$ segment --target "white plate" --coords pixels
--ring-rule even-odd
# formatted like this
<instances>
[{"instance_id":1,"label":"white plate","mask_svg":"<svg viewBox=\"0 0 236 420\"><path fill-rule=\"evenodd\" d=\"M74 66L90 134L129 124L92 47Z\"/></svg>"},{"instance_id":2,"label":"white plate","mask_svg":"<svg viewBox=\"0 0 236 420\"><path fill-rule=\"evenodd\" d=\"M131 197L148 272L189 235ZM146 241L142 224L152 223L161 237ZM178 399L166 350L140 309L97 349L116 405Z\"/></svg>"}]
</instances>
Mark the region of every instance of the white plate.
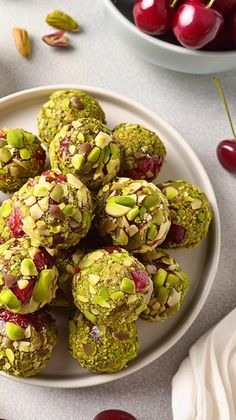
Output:
<instances>
[{"instance_id":1,"label":"white plate","mask_svg":"<svg viewBox=\"0 0 236 420\"><path fill-rule=\"evenodd\" d=\"M120 122L133 122L139 123L157 132L163 140L167 149L167 161L159 177L160 182L171 179L184 179L195 184L204 190L208 197L213 208L214 216L207 238L195 249L176 251L172 253L185 271L190 275L191 283L190 289L180 311L161 324L153 324L139 320L138 327L141 348L138 358L131 362L126 369L114 374L97 374L91 373L79 366L69 353L67 349L67 312L55 312L59 331L58 342L52 357L47 366L38 376L27 379L23 379L11 377L12 379L34 385L67 388L86 387L108 382L125 376L147 365L159 357L175 344L191 325L204 304L213 282L216 272L219 259L220 247L220 225L218 209L215 195L210 181L207 174L199 160L186 141L168 124L148 109L127 98L106 90L85 86L65 85L61 86L57 85L26 90L0 99L0 127L19 127L37 133L36 117L39 109L53 91L62 88L79 88L86 91L98 100L105 112L108 125L112 128ZM0 199L5 199L4 194L0 194ZM10 376L0 373L5 376Z\"/></svg>"}]
</instances>

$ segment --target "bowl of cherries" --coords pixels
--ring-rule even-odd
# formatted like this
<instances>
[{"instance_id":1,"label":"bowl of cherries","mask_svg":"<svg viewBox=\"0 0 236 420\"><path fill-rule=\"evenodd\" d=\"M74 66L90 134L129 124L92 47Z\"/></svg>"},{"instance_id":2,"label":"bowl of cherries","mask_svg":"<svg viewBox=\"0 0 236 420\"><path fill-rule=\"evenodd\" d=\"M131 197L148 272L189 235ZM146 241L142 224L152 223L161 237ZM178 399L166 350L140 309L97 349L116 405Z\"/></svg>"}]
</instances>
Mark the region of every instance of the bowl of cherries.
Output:
<instances>
[{"instance_id":1,"label":"bowl of cherries","mask_svg":"<svg viewBox=\"0 0 236 420\"><path fill-rule=\"evenodd\" d=\"M102 0L110 22L112 26L126 42L141 56L151 62L168 69L185 73L206 74L221 72L236 68L236 0Z\"/></svg>"}]
</instances>

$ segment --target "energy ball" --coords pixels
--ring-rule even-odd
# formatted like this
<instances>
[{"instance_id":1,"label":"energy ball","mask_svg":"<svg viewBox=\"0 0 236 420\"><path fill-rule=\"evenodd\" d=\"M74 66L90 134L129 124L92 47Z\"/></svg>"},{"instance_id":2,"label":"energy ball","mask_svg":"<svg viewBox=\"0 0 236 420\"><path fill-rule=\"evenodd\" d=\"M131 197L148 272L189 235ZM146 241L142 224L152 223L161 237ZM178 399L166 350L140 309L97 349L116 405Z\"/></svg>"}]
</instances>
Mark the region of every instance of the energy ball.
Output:
<instances>
[{"instance_id":1,"label":"energy ball","mask_svg":"<svg viewBox=\"0 0 236 420\"><path fill-rule=\"evenodd\" d=\"M144 267L136 258L132 256L125 250L118 247L107 247L87 254L80 262L73 280L73 288L72 290L76 307L93 323L108 325L116 323L131 322L138 318L139 314L146 309L152 292L152 283Z\"/></svg>"},{"instance_id":2,"label":"energy ball","mask_svg":"<svg viewBox=\"0 0 236 420\"><path fill-rule=\"evenodd\" d=\"M18 128L16 129L5 128L0 131L0 190L4 192L13 192L17 190L27 181L29 177L33 177L41 173L44 168L46 156L45 152L42 148L39 139L33 134Z\"/></svg>"},{"instance_id":3,"label":"energy ball","mask_svg":"<svg viewBox=\"0 0 236 420\"><path fill-rule=\"evenodd\" d=\"M7 221L12 230L21 230L33 240L40 245L50 248L67 248L77 244L87 233L90 227L93 217L92 210L92 202L89 190L72 174L63 174L59 171L48 170L39 176L29 180L19 191L13 195L12 200L13 209Z\"/></svg>"},{"instance_id":4,"label":"energy ball","mask_svg":"<svg viewBox=\"0 0 236 420\"><path fill-rule=\"evenodd\" d=\"M38 115L38 126L39 136L44 144L48 146L57 133L64 125L68 124L77 119L85 117L86 118L90 117L105 122L105 115L97 100L92 97L85 92L80 90L73 89L69 90L62 90L56 91L51 95L49 99L41 108Z\"/></svg>"},{"instance_id":5,"label":"energy ball","mask_svg":"<svg viewBox=\"0 0 236 420\"><path fill-rule=\"evenodd\" d=\"M162 192L168 200L170 209L171 221L171 226L165 240L161 245L162 248L182 248L195 247L199 245L201 241L207 234L212 217L212 209L207 197L201 189L183 180L174 180L158 185Z\"/></svg>"},{"instance_id":6,"label":"energy ball","mask_svg":"<svg viewBox=\"0 0 236 420\"><path fill-rule=\"evenodd\" d=\"M153 282L153 292L150 300L148 304L148 308L140 314L140 317L145 320L153 322L159 322L167 318L179 310L189 287L189 277L180 267L173 257L159 249L156 249L145 254L140 255L145 268Z\"/></svg>"},{"instance_id":7,"label":"energy ball","mask_svg":"<svg viewBox=\"0 0 236 420\"><path fill-rule=\"evenodd\" d=\"M50 144L49 154L52 168L59 169L64 173L72 173L77 177L92 190L96 190L109 182L116 176L120 166L120 147L114 138L111 131L103 124L98 120L91 118L82 118L63 127Z\"/></svg>"},{"instance_id":8,"label":"energy ball","mask_svg":"<svg viewBox=\"0 0 236 420\"><path fill-rule=\"evenodd\" d=\"M58 272L58 279L57 283L58 287L55 298L53 298L49 305L55 307L59 307L65 309L74 309L74 306L72 292L72 283L73 277L75 273L75 269L78 265L85 253L84 249L77 248L73 248L63 249L64 250L59 249L56 254L55 259L55 264L57 268Z\"/></svg>"},{"instance_id":9,"label":"energy ball","mask_svg":"<svg viewBox=\"0 0 236 420\"><path fill-rule=\"evenodd\" d=\"M120 143L122 152L121 167L118 175L136 179L144 179L151 182L159 173L165 160L166 150L163 143L156 133L138 124L122 123L114 128L113 132L114 136Z\"/></svg>"},{"instance_id":10,"label":"energy ball","mask_svg":"<svg viewBox=\"0 0 236 420\"><path fill-rule=\"evenodd\" d=\"M115 245L119 245L131 252L138 253L142 253L152 249L163 242L166 236L170 226L170 214L167 199L153 183L149 183L145 180L132 180L128 178L120 178L105 186L98 192L95 223L100 235L104 237L108 242L112 242Z\"/></svg>"},{"instance_id":11,"label":"energy ball","mask_svg":"<svg viewBox=\"0 0 236 420\"><path fill-rule=\"evenodd\" d=\"M3 307L15 313L19 313L23 314L33 312L42 307L54 297L57 287L58 272L54 263L54 258L43 248L36 247L29 238L13 238L0 246L0 307Z\"/></svg>"},{"instance_id":12,"label":"energy ball","mask_svg":"<svg viewBox=\"0 0 236 420\"><path fill-rule=\"evenodd\" d=\"M15 314L7 310L0 310L0 370L10 375L22 377L29 377L38 374L41 370L45 368L47 361L51 357L52 351L56 343L57 332L55 322L49 313L43 310L38 311L31 314L24 315L20 314Z\"/></svg>"},{"instance_id":13,"label":"energy ball","mask_svg":"<svg viewBox=\"0 0 236 420\"><path fill-rule=\"evenodd\" d=\"M88 320L78 311L77 311L73 319L69 321L69 350L74 358L85 368L89 369L90 371L100 373L104 372L109 373L116 372L126 367L128 362L136 358L140 346L138 341L136 323L130 323L116 324L108 326L102 325L94 325Z\"/></svg>"}]
</instances>

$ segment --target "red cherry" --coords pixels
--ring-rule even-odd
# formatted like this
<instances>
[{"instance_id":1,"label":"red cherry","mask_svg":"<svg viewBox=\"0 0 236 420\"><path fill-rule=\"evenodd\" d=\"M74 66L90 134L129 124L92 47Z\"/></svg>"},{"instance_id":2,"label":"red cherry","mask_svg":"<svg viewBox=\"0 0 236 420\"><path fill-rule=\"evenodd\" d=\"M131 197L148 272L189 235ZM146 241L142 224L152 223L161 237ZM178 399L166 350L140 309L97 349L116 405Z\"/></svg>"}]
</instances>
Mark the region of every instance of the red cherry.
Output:
<instances>
[{"instance_id":1,"label":"red cherry","mask_svg":"<svg viewBox=\"0 0 236 420\"><path fill-rule=\"evenodd\" d=\"M224 14L230 12L235 6L236 8L236 0L215 0L213 7L213 8L217 10L221 13Z\"/></svg>"},{"instance_id":2,"label":"red cherry","mask_svg":"<svg viewBox=\"0 0 236 420\"><path fill-rule=\"evenodd\" d=\"M233 140L224 140L219 143L217 147L217 156L222 166L226 169L231 172L236 173L236 141L232 139Z\"/></svg>"},{"instance_id":3,"label":"red cherry","mask_svg":"<svg viewBox=\"0 0 236 420\"><path fill-rule=\"evenodd\" d=\"M200 2L195 0L188 0L178 8L175 14L172 25L173 32L180 43L187 48L198 49L203 47L215 38L219 31L223 28L224 20L222 15L217 11L206 6Z\"/></svg>"},{"instance_id":4,"label":"red cherry","mask_svg":"<svg viewBox=\"0 0 236 420\"><path fill-rule=\"evenodd\" d=\"M110 409L111 410L106 410L99 413L95 416L93 420L137 420L134 416L122 410Z\"/></svg>"},{"instance_id":5,"label":"red cherry","mask_svg":"<svg viewBox=\"0 0 236 420\"><path fill-rule=\"evenodd\" d=\"M133 6L133 14L135 25L142 31L152 35L158 35L162 34L166 32L170 29L172 20L173 10L170 6L170 0L140 0Z\"/></svg>"},{"instance_id":6,"label":"red cherry","mask_svg":"<svg viewBox=\"0 0 236 420\"><path fill-rule=\"evenodd\" d=\"M236 173L236 134L233 125L227 102L225 97L224 92L219 80L215 77L213 79L218 89L225 107L228 118L234 138L235 139L230 139L224 140L219 143L217 147L217 155L218 159L223 167L229 171L235 173Z\"/></svg>"}]
</instances>

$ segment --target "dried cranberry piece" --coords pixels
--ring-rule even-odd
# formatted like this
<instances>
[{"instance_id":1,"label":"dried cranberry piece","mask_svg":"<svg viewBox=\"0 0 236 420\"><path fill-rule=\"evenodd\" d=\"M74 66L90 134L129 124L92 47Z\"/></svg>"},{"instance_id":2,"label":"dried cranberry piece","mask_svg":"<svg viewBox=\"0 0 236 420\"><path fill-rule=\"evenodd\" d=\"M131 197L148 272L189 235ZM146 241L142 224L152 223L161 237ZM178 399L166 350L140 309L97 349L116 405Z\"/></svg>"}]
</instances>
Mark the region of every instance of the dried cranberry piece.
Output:
<instances>
[{"instance_id":1,"label":"dried cranberry piece","mask_svg":"<svg viewBox=\"0 0 236 420\"><path fill-rule=\"evenodd\" d=\"M100 412L96 415L93 420L137 420L136 417L135 417L129 413L122 410L111 409Z\"/></svg>"},{"instance_id":2,"label":"dried cranberry piece","mask_svg":"<svg viewBox=\"0 0 236 420\"><path fill-rule=\"evenodd\" d=\"M44 150L42 149L38 149L35 154L35 159L42 165L44 165L46 157L46 154Z\"/></svg>"},{"instance_id":3,"label":"dried cranberry piece","mask_svg":"<svg viewBox=\"0 0 236 420\"><path fill-rule=\"evenodd\" d=\"M22 237L25 234L22 229L22 215L21 210L17 207L15 208L14 208L11 214L8 218L7 223L10 229L11 229L12 235L13 237L18 238Z\"/></svg>"},{"instance_id":4,"label":"dried cranberry piece","mask_svg":"<svg viewBox=\"0 0 236 420\"><path fill-rule=\"evenodd\" d=\"M35 254L34 259L34 263L36 267L39 272L43 270L44 269L50 269L52 268L54 264L54 260L52 256L45 250Z\"/></svg>"},{"instance_id":5,"label":"dried cranberry piece","mask_svg":"<svg viewBox=\"0 0 236 420\"><path fill-rule=\"evenodd\" d=\"M6 133L2 130L0 130L0 138L5 138L6 137Z\"/></svg>"},{"instance_id":6,"label":"dried cranberry piece","mask_svg":"<svg viewBox=\"0 0 236 420\"><path fill-rule=\"evenodd\" d=\"M81 271L82 270L78 267L76 267L75 270L75 274L79 274Z\"/></svg>"},{"instance_id":7,"label":"dried cranberry piece","mask_svg":"<svg viewBox=\"0 0 236 420\"><path fill-rule=\"evenodd\" d=\"M119 246L104 246L106 247L102 247L110 254L114 252L115 251L119 251L120 253L121 249Z\"/></svg>"},{"instance_id":8,"label":"dried cranberry piece","mask_svg":"<svg viewBox=\"0 0 236 420\"><path fill-rule=\"evenodd\" d=\"M160 171L163 162L163 158L161 157L155 156L151 156L149 157L145 157L138 159L136 167L129 171L128 171L127 175L131 178L133 179L137 179L144 178L149 180L153 179L157 176Z\"/></svg>"},{"instance_id":9,"label":"dried cranberry piece","mask_svg":"<svg viewBox=\"0 0 236 420\"><path fill-rule=\"evenodd\" d=\"M171 225L166 238L164 242L163 241L162 246L169 243L174 244L181 244L184 240L186 236L186 229L181 226L175 224L171 224Z\"/></svg>"},{"instance_id":10,"label":"dried cranberry piece","mask_svg":"<svg viewBox=\"0 0 236 420\"><path fill-rule=\"evenodd\" d=\"M131 272L131 275L133 280L135 284L136 290L137 292L141 292L149 286L149 279L148 275L145 271L138 269L136 270Z\"/></svg>"},{"instance_id":11,"label":"dried cranberry piece","mask_svg":"<svg viewBox=\"0 0 236 420\"><path fill-rule=\"evenodd\" d=\"M42 176L44 176L46 181L50 183L54 181L59 182L67 182L67 178L66 175L59 173L61 174L58 174L50 170L48 170L44 172L43 171Z\"/></svg>"},{"instance_id":12,"label":"dried cranberry piece","mask_svg":"<svg viewBox=\"0 0 236 420\"><path fill-rule=\"evenodd\" d=\"M36 280L36 278L32 278L31 276L31 278L28 285L23 289L21 289L17 286L15 286L11 287L12 292L14 293L21 302L23 304L27 303L30 299L33 293L34 288Z\"/></svg>"},{"instance_id":13,"label":"dried cranberry piece","mask_svg":"<svg viewBox=\"0 0 236 420\"><path fill-rule=\"evenodd\" d=\"M6 322L13 322L17 324L23 328L27 328L28 325L32 325L38 333L39 332L43 329L43 327L49 323L53 322L53 319L50 314L43 310L40 310L33 313L25 314L21 314L13 313L9 311L4 309L4 310L0 311L0 320L2 320Z\"/></svg>"}]
</instances>

